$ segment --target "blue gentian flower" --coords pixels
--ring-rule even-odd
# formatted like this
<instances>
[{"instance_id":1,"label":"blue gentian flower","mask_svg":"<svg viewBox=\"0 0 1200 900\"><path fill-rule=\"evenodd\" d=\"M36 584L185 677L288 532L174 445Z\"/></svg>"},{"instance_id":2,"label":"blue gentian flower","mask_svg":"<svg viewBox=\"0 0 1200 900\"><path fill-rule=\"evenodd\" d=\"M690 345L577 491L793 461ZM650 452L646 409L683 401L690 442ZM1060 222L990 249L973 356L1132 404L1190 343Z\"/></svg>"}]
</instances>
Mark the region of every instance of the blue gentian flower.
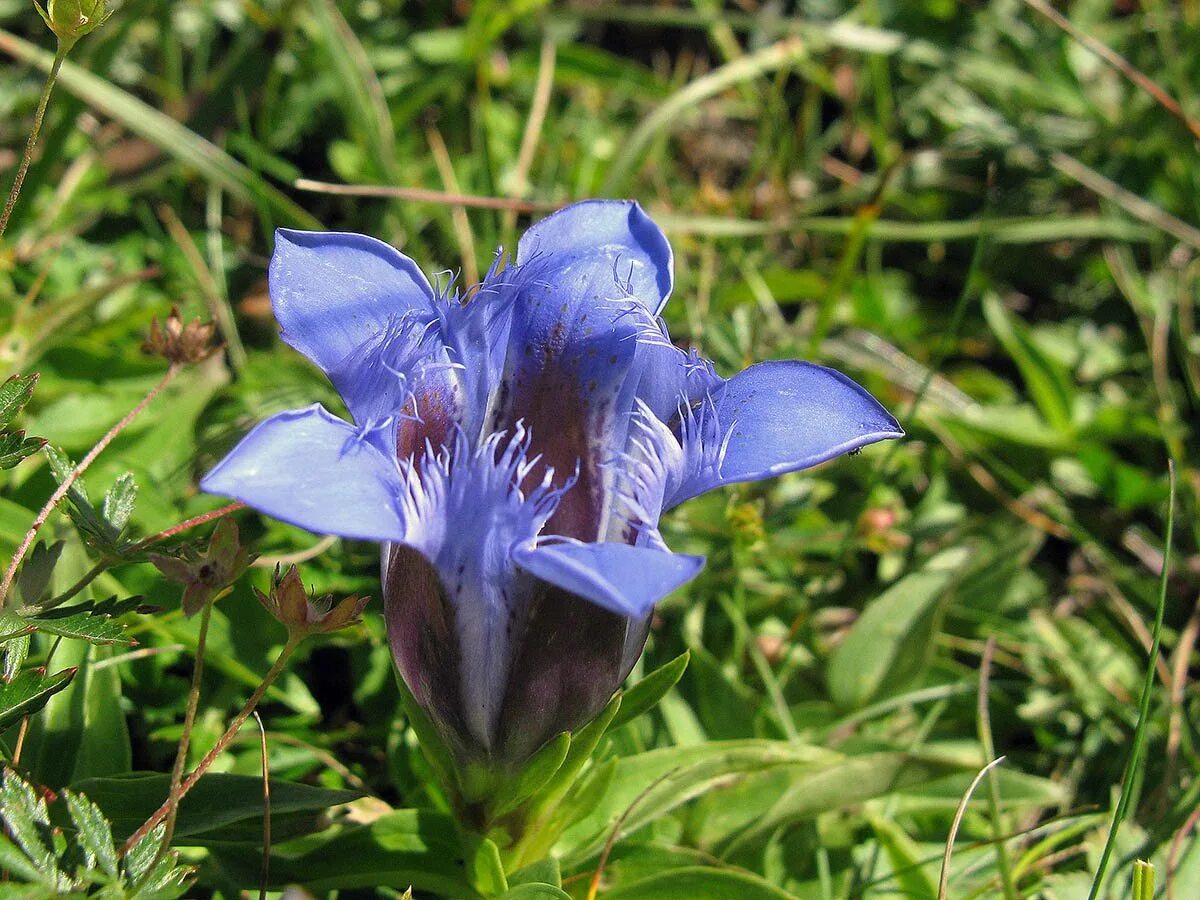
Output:
<instances>
[{"instance_id":1,"label":"blue gentian flower","mask_svg":"<svg viewBox=\"0 0 1200 900\"><path fill-rule=\"evenodd\" d=\"M388 637L400 675L461 758L518 763L557 733L578 728L601 710L639 657L654 603L696 575L704 559L670 552L657 529L662 512L709 489L806 468L871 443L903 434L896 421L862 387L832 369L800 361L763 362L725 380L706 359L672 345L660 315L673 286L673 253L662 231L634 202L588 201L567 207L533 226L519 242L515 262L504 267L500 254L480 285L462 295L435 290L414 262L382 242L358 234L279 231L268 280L283 339L328 373L353 418L346 422L317 405L276 415L257 426L200 484L210 492L236 498L274 517L316 532L380 542Z\"/></svg>"}]
</instances>

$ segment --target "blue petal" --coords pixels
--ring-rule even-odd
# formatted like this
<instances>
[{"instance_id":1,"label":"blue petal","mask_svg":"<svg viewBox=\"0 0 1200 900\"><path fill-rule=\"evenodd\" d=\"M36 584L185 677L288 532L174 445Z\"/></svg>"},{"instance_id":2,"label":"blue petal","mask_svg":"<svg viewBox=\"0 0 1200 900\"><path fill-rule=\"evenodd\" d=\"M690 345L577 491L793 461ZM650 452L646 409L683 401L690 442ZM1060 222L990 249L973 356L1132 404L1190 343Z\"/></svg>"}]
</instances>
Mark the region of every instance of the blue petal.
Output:
<instances>
[{"instance_id":1,"label":"blue petal","mask_svg":"<svg viewBox=\"0 0 1200 900\"><path fill-rule=\"evenodd\" d=\"M696 408L686 410L681 427L683 467L675 476L664 509L721 485L756 480L810 467L845 453L882 440L900 437L904 432L895 419L863 388L838 371L802 361L774 361L755 364L718 387Z\"/></svg>"},{"instance_id":2,"label":"blue petal","mask_svg":"<svg viewBox=\"0 0 1200 900\"><path fill-rule=\"evenodd\" d=\"M496 290L498 300L510 310L505 367L497 389L490 429L505 429L522 421L532 432L544 464L566 473L578 466L579 484L563 501L548 527L557 534L590 542L605 534L606 506L613 478L602 468L623 446L639 370L638 355L643 345L667 343L656 315L671 289L672 253L664 235L633 201L588 201L564 209L531 228L519 243L516 267L483 287Z\"/></svg>"},{"instance_id":3,"label":"blue petal","mask_svg":"<svg viewBox=\"0 0 1200 900\"><path fill-rule=\"evenodd\" d=\"M276 232L276 245L269 269L269 286L276 318L282 327L282 338L328 372L337 368L340 363L375 335L386 330L389 322L415 314L431 320L434 292L416 263L381 241L358 234L309 232L281 229Z\"/></svg>"},{"instance_id":4,"label":"blue petal","mask_svg":"<svg viewBox=\"0 0 1200 900\"><path fill-rule=\"evenodd\" d=\"M548 472L539 484L526 482L531 470L528 435L518 428L513 434L495 433L475 449L460 430L452 444L417 464L408 465L403 508L408 529L401 542L417 551L431 565L452 612L451 618L457 639L459 684L441 689L458 691L463 707L463 720L474 741L489 749L492 745L509 675L512 642L521 639L528 613L531 579L519 577L509 550L515 545L532 543L554 509L563 489L554 488ZM412 659L417 640L404 610L419 599L407 597L406 590L424 578L412 564L385 569L384 587L392 642L398 659Z\"/></svg>"},{"instance_id":5,"label":"blue petal","mask_svg":"<svg viewBox=\"0 0 1200 900\"><path fill-rule=\"evenodd\" d=\"M351 425L333 416L318 404L304 409L281 413L256 426L223 461L202 479L200 487L207 492L235 498L278 519L317 532L367 540L384 541L401 539L405 530L397 502L403 487L397 465L364 440Z\"/></svg>"},{"instance_id":6,"label":"blue petal","mask_svg":"<svg viewBox=\"0 0 1200 900\"><path fill-rule=\"evenodd\" d=\"M673 282L673 259L670 245L661 230L635 201L591 200L570 205L547 217L529 229L519 241L517 259L520 265L545 256L556 271L569 270L572 275L596 283L612 282L615 276L628 286L630 294L642 301L650 312L657 316L671 293Z\"/></svg>"},{"instance_id":7,"label":"blue petal","mask_svg":"<svg viewBox=\"0 0 1200 900\"><path fill-rule=\"evenodd\" d=\"M519 547L512 552L516 563L535 576L585 598L608 610L637 619L645 617L659 600L697 575L704 564L703 557L665 552L661 550L616 543L584 543L572 541L545 543L535 548Z\"/></svg>"}]
</instances>

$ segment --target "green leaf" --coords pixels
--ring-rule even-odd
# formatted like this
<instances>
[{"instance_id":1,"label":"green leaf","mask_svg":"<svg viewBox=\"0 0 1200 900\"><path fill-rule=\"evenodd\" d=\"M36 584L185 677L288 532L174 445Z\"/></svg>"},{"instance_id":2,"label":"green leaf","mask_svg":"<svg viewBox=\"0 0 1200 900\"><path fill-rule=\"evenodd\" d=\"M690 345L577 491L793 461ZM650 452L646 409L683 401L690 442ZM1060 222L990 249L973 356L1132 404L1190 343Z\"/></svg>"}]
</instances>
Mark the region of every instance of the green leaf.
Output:
<instances>
[{"instance_id":1,"label":"green leaf","mask_svg":"<svg viewBox=\"0 0 1200 900\"><path fill-rule=\"evenodd\" d=\"M23 604L30 605L38 602L46 592L55 567L65 545L61 540L47 546L44 542L39 541L22 564L17 584L20 598Z\"/></svg>"},{"instance_id":2,"label":"green leaf","mask_svg":"<svg viewBox=\"0 0 1200 900\"><path fill-rule=\"evenodd\" d=\"M39 871L38 883L55 884L59 874L57 854L46 842L49 830L49 815L44 800L35 793L32 787L12 770L5 770L0 786L0 816L3 820L8 834Z\"/></svg>"},{"instance_id":3,"label":"green leaf","mask_svg":"<svg viewBox=\"0 0 1200 900\"><path fill-rule=\"evenodd\" d=\"M842 708L855 709L866 705L883 694L903 691L924 666L932 649L931 637L938 610L955 573L953 566L932 562L925 569L907 575L870 602L833 653L827 666L827 678L831 699ZM959 563L964 561L956 554Z\"/></svg>"},{"instance_id":4,"label":"green leaf","mask_svg":"<svg viewBox=\"0 0 1200 900\"><path fill-rule=\"evenodd\" d=\"M0 834L0 871L33 883L40 881L43 875L43 871L38 865L22 852L18 846L10 841L4 836ZM23 894L13 894L13 896L26 896ZM5 896L0 893L0 898Z\"/></svg>"},{"instance_id":5,"label":"green leaf","mask_svg":"<svg viewBox=\"0 0 1200 900\"><path fill-rule=\"evenodd\" d=\"M666 747L616 760L614 776L601 797L589 801L583 817L564 832L561 847L571 850L565 861L571 867L600 851L619 818L625 815L621 834L629 834L719 785L728 784L733 778L782 766L797 768L827 766L842 759L840 755L820 748L792 742L764 740L714 741L686 747ZM576 799L569 796L563 807L575 807Z\"/></svg>"},{"instance_id":6,"label":"green leaf","mask_svg":"<svg viewBox=\"0 0 1200 900\"><path fill-rule=\"evenodd\" d=\"M564 732L545 745L524 765L518 774L504 783L490 804L493 817L500 817L514 810L544 787L562 767L571 745L571 736Z\"/></svg>"},{"instance_id":7,"label":"green leaf","mask_svg":"<svg viewBox=\"0 0 1200 900\"><path fill-rule=\"evenodd\" d=\"M128 772L131 766L132 752L128 723L122 701L123 688L119 669L114 666L98 667L97 663L112 657L114 648L94 645L83 641L62 641L55 660L77 667L79 673L68 687L50 700L42 714L32 719L26 738L25 760L39 782L54 788L64 787L79 779ZM86 570L87 560L80 545L69 545L55 573L53 588L59 591L75 580Z\"/></svg>"},{"instance_id":8,"label":"green leaf","mask_svg":"<svg viewBox=\"0 0 1200 900\"><path fill-rule=\"evenodd\" d=\"M94 508L88 496L83 478L79 477L72 482L67 494L68 510L72 520L81 533L91 543L101 547L110 547L115 539L102 515ZM74 468L74 464L68 455L51 445L47 445L46 451L52 472L60 485L66 482Z\"/></svg>"},{"instance_id":9,"label":"green leaf","mask_svg":"<svg viewBox=\"0 0 1200 900\"><path fill-rule=\"evenodd\" d=\"M47 444L45 438L33 437L25 437L25 431L0 432L0 469L10 469L38 451Z\"/></svg>"},{"instance_id":10,"label":"green leaf","mask_svg":"<svg viewBox=\"0 0 1200 900\"><path fill-rule=\"evenodd\" d=\"M983 301L983 311L988 324L1005 350L1017 365L1030 395L1049 424L1060 433L1068 432L1072 429L1074 389L1069 374L1058 363L1043 352L1032 338L1028 326L1009 313L997 297L988 294Z\"/></svg>"},{"instance_id":11,"label":"green leaf","mask_svg":"<svg viewBox=\"0 0 1200 900\"><path fill-rule=\"evenodd\" d=\"M890 794L912 785L922 785L962 768L957 761L938 754L921 755L895 751L883 751L845 757L824 764L787 766L754 774L735 785L726 785L698 802L691 817L693 837L697 845L724 858L732 854L740 847L761 839L782 825L811 818L824 813Z\"/></svg>"},{"instance_id":12,"label":"green leaf","mask_svg":"<svg viewBox=\"0 0 1200 900\"><path fill-rule=\"evenodd\" d=\"M604 891L604 900L642 900L647 897L656 900L755 900L796 900L793 895L746 871L700 867L669 870L626 885L621 885Z\"/></svg>"},{"instance_id":13,"label":"green leaf","mask_svg":"<svg viewBox=\"0 0 1200 900\"><path fill-rule=\"evenodd\" d=\"M481 896L465 876L465 858L458 827L450 816L431 810L404 809L387 814L368 824L336 829L304 842L303 852L273 852L270 865L270 886L301 885L313 892L373 888L382 884L412 886L417 890L464 900L478 900ZM216 845L213 850L232 879L257 885L261 863L261 849L253 846L233 847Z\"/></svg>"},{"instance_id":14,"label":"green leaf","mask_svg":"<svg viewBox=\"0 0 1200 900\"><path fill-rule=\"evenodd\" d=\"M547 883L525 883L517 886L500 895L499 900L572 900L571 896L557 886Z\"/></svg>"},{"instance_id":15,"label":"green leaf","mask_svg":"<svg viewBox=\"0 0 1200 900\"><path fill-rule=\"evenodd\" d=\"M10 682L0 684L0 730L41 709L53 695L65 689L76 675L77 669L68 668L51 675L44 675L34 671L27 671L19 674Z\"/></svg>"},{"instance_id":16,"label":"green leaf","mask_svg":"<svg viewBox=\"0 0 1200 900\"><path fill-rule=\"evenodd\" d=\"M150 872L153 864L157 857L165 835L165 826L160 824L154 828L131 847L124 859L126 873L137 882Z\"/></svg>"},{"instance_id":17,"label":"green leaf","mask_svg":"<svg viewBox=\"0 0 1200 900\"><path fill-rule=\"evenodd\" d=\"M609 730L618 728L654 707L681 678L690 662L690 650L684 653L655 670L622 693L621 705L609 725Z\"/></svg>"},{"instance_id":18,"label":"green leaf","mask_svg":"<svg viewBox=\"0 0 1200 900\"><path fill-rule=\"evenodd\" d=\"M131 472L126 472L117 478L113 485L106 494L102 506L102 513L103 517L117 535L123 532L133 511L138 490L138 486Z\"/></svg>"},{"instance_id":19,"label":"green leaf","mask_svg":"<svg viewBox=\"0 0 1200 900\"><path fill-rule=\"evenodd\" d=\"M561 888L561 871L558 859L552 856L526 866L508 875L509 886L517 886L527 884L535 884L539 885L548 884Z\"/></svg>"},{"instance_id":20,"label":"green leaf","mask_svg":"<svg viewBox=\"0 0 1200 900\"><path fill-rule=\"evenodd\" d=\"M937 884L922 864L922 858L926 855L921 847L894 821L878 816L870 816L869 821L877 839L888 857L897 889L908 897L937 897Z\"/></svg>"},{"instance_id":21,"label":"green leaf","mask_svg":"<svg viewBox=\"0 0 1200 900\"><path fill-rule=\"evenodd\" d=\"M23 376L13 375L6 379L0 386L0 430L7 430L31 398L39 377L38 372Z\"/></svg>"},{"instance_id":22,"label":"green leaf","mask_svg":"<svg viewBox=\"0 0 1200 900\"><path fill-rule=\"evenodd\" d=\"M211 772L198 781L181 803L176 828L176 835L199 841L262 841L262 780L257 777ZM72 790L86 794L112 822L114 834L122 838L134 832L158 807L167 796L170 780L169 774L137 772L124 775L86 779L70 786ZM331 807L356 799L362 795L351 791L334 791L303 784L271 780L272 837L279 840L307 832L318 817Z\"/></svg>"},{"instance_id":23,"label":"green leaf","mask_svg":"<svg viewBox=\"0 0 1200 900\"><path fill-rule=\"evenodd\" d=\"M3 655L3 664L0 677L4 682L10 682L17 678L31 648L30 629L16 616L0 616L0 631L11 627L14 622L19 623L16 628L5 632L3 642L0 646L0 651Z\"/></svg>"},{"instance_id":24,"label":"green leaf","mask_svg":"<svg viewBox=\"0 0 1200 900\"><path fill-rule=\"evenodd\" d=\"M471 884L483 895L490 897L508 890L508 884L498 847L492 840L471 835L464 835L462 839L465 857L465 868Z\"/></svg>"},{"instance_id":25,"label":"green leaf","mask_svg":"<svg viewBox=\"0 0 1200 900\"><path fill-rule=\"evenodd\" d=\"M70 816L77 833L77 841L89 857L89 867L99 866L105 874L115 879L118 875L118 858L110 824L98 807L85 796L69 791L64 792Z\"/></svg>"},{"instance_id":26,"label":"green leaf","mask_svg":"<svg viewBox=\"0 0 1200 900\"><path fill-rule=\"evenodd\" d=\"M31 618L27 621L35 626L38 631L73 639L83 640L93 644L102 645L120 644L131 645L137 642L125 635L125 625L106 617L91 613L81 613L75 615L60 617L43 617Z\"/></svg>"}]
</instances>

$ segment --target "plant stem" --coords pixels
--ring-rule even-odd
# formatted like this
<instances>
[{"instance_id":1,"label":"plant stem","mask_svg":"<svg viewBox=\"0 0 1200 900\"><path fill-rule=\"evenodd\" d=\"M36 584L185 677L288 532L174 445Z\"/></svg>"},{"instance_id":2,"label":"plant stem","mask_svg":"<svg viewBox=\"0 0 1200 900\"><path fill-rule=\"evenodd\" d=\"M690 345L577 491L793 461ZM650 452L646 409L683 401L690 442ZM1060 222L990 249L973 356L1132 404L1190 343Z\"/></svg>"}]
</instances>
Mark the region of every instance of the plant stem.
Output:
<instances>
[{"instance_id":1,"label":"plant stem","mask_svg":"<svg viewBox=\"0 0 1200 900\"><path fill-rule=\"evenodd\" d=\"M63 62L71 45L60 41L50 71L44 84L35 114L33 127L30 133L13 183L0 218L0 238L4 234L27 173L40 132L51 93Z\"/></svg>"},{"instance_id":2,"label":"plant stem","mask_svg":"<svg viewBox=\"0 0 1200 900\"><path fill-rule=\"evenodd\" d=\"M171 365L162 378L138 403L96 443L83 459L70 472L39 512L14 555L0 583L0 608L4 605L18 568L25 554L33 543L37 533L59 503L67 494L74 483L101 453L174 379L180 370L179 366Z\"/></svg>"},{"instance_id":3,"label":"plant stem","mask_svg":"<svg viewBox=\"0 0 1200 900\"><path fill-rule=\"evenodd\" d=\"M192 676L183 725L183 729L174 763L168 798L170 810L167 816L160 852L160 856L169 848L174 834L183 775L199 700L207 636L211 619L212 610L217 598L212 596L205 604L202 611Z\"/></svg>"},{"instance_id":4,"label":"plant stem","mask_svg":"<svg viewBox=\"0 0 1200 900\"><path fill-rule=\"evenodd\" d=\"M178 804L234 738L242 725L283 670L302 638L297 636L291 636L271 668L226 730L192 772L183 780L175 797L170 796L155 813L126 840L119 852L123 857L135 845L171 814L172 807Z\"/></svg>"},{"instance_id":5,"label":"plant stem","mask_svg":"<svg viewBox=\"0 0 1200 900\"><path fill-rule=\"evenodd\" d=\"M1149 713L1154 685L1156 666L1160 651L1170 567L1175 518L1176 494L1176 477L1173 463L1168 460L1169 491L1166 526L1163 547L1163 555L1159 583L1159 591L1150 650L1139 703L1138 717L1119 799L1113 812L1109 830L1087 899L1097 900L1120 826L1127 814L1144 750L1149 724Z\"/></svg>"},{"instance_id":6,"label":"plant stem","mask_svg":"<svg viewBox=\"0 0 1200 900\"><path fill-rule=\"evenodd\" d=\"M218 509L192 517L155 534L149 536L128 547L123 553L127 556L141 551L178 534L227 515L244 508L246 504L236 501ZM54 597L37 607L37 615L55 608L76 596L101 574L111 567L123 561L123 558L105 557L98 562L74 584L62 593Z\"/></svg>"}]
</instances>

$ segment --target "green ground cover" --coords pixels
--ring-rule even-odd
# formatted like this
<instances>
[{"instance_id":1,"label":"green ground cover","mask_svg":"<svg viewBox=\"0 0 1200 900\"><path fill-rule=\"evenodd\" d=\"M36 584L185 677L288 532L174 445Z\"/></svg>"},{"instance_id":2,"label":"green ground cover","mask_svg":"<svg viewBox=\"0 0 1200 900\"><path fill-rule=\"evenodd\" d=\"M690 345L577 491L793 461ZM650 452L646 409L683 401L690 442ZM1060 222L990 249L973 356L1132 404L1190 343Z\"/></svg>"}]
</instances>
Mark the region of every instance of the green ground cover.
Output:
<instances>
[{"instance_id":1,"label":"green ground cover","mask_svg":"<svg viewBox=\"0 0 1200 900\"><path fill-rule=\"evenodd\" d=\"M708 555L706 572L659 607L637 678L689 651L687 673L649 714L608 733L597 758L615 760L560 846L561 888L582 899L603 857L599 898L935 898L955 808L980 767L1002 754L963 815L948 873L948 897L1149 897L1133 893L1135 859L1151 860L1159 897L1200 897L1200 694L1196 687L1200 576L1200 348L1195 308L1200 296L1200 4L1026 2L779 2L541 3L290 0L128 0L71 51L51 99L36 156L0 247L0 356L6 374L40 373L32 398L13 424L77 461L161 379L166 363L141 351L146 329L172 307L216 322L225 351L183 370L86 472L89 496L124 536L55 513L41 535L65 542L48 591L64 593L111 550L222 506L194 485L256 421L284 408L339 401L323 375L278 340L264 280L275 226L353 230L382 237L434 272L470 283L544 211L583 197L635 197L667 229L677 260L670 330L730 374L759 359L804 357L849 372L896 414L909 435L813 471L712 493L669 515L663 530L675 550ZM318 896L459 896L488 890L452 859L457 843L400 704L377 600L358 627L306 642L260 705L274 787L272 885L302 881ZM157 613L115 610L97 644L39 626L22 667L79 668L69 684L27 720L4 718L3 751L34 784L86 793L126 838L165 796L188 699L201 618L184 619L176 586L144 562L122 562L101 573L75 600L139 597ZM294 562L320 593L379 595L375 546L322 538L247 511L237 513L242 538L261 558L212 611L189 763L198 763L269 668L287 637L254 600L276 562ZM257 890L262 839L260 732L249 724L183 808L174 843L199 873L189 897ZM0 0L0 181L7 191L29 132L55 42L26 0ZM0 481L0 554L6 564L56 483L49 453L39 450ZM1161 594L1171 460L1176 470L1174 547ZM301 181L400 187L395 196L353 196ZM208 524L180 536L207 545ZM1117 808L1125 819L1105 855Z\"/></svg>"}]
</instances>

